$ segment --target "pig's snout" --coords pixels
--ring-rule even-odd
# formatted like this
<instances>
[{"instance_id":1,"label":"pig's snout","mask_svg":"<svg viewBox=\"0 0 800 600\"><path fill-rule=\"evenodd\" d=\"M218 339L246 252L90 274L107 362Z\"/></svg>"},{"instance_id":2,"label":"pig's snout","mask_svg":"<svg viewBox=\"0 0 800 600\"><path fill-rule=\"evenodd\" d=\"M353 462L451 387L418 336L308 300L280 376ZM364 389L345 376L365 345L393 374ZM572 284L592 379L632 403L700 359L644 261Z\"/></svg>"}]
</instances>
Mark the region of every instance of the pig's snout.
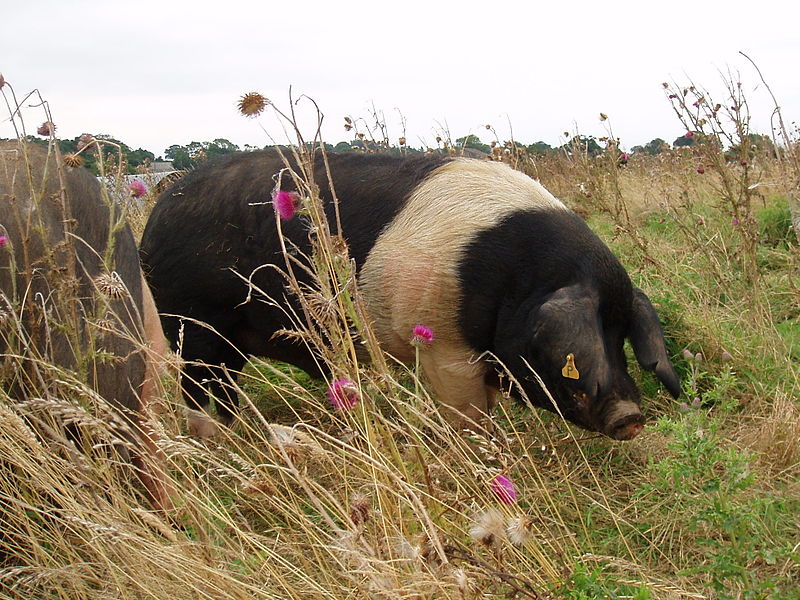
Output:
<instances>
[{"instance_id":1,"label":"pig's snout","mask_svg":"<svg viewBox=\"0 0 800 600\"><path fill-rule=\"evenodd\" d=\"M610 438L621 441L634 439L644 429L644 417L639 407L636 403L628 401L617 401L608 412L605 416L604 422L599 429Z\"/></svg>"}]
</instances>

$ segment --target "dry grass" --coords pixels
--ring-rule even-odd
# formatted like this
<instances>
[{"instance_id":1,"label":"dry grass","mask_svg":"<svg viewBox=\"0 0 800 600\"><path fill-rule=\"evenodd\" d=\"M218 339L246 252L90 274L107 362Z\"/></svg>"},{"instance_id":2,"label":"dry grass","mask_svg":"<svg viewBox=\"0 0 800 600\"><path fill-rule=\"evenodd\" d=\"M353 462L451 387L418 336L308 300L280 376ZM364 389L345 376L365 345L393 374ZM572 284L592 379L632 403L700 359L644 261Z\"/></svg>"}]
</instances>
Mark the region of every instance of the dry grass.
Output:
<instances>
[{"instance_id":1,"label":"dry grass","mask_svg":"<svg viewBox=\"0 0 800 600\"><path fill-rule=\"evenodd\" d=\"M84 401L92 392L75 383L56 399L0 397L0 598L92 599L387 598L653 598L791 598L800 585L798 502L798 375L789 340L777 332L772 312L753 311L740 291L734 245L725 237L728 215L715 209L713 176L698 180L690 153L677 152L647 160L634 157L624 170L558 156L528 165L553 191L588 215L661 310L689 394L704 398L702 405L682 410L637 370L651 424L635 441L621 444L578 431L551 416L504 400L493 418L493 435L454 431L444 422L413 368L386 364L366 322L345 248L322 221L316 187L306 171L295 174L317 236L318 290L301 290L305 312L297 318L299 335L324 355L333 378L349 377L361 398L352 410L332 410L323 387L296 371L254 360L238 378L244 410L236 427L206 441L187 437L177 380L167 374L161 416L153 422L174 490L175 511L155 512L113 446L117 436L102 400ZM490 484L501 473L516 484L518 501L504 505ZM361 362L353 329L366 341L373 363ZM705 354L702 364L680 359L683 347ZM60 382L76 381L71 371L51 365ZM796 246L781 251L787 265L796 264ZM79 444L64 425L80 428ZM795 301L788 295L779 303L782 310ZM794 278L783 266L784 284ZM701 213L706 225L691 223Z\"/></svg>"}]
</instances>

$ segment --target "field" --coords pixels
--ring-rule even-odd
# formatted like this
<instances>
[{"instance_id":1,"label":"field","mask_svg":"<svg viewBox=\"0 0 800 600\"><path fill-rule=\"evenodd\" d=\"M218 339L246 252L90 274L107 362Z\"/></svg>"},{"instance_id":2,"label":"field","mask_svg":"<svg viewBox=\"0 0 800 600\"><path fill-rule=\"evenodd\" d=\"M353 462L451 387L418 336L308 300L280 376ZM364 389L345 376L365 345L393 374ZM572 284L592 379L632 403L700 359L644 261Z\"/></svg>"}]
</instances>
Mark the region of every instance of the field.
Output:
<instances>
[{"instance_id":1,"label":"field","mask_svg":"<svg viewBox=\"0 0 800 600\"><path fill-rule=\"evenodd\" d=\"M320 290L304 293L308 317L299 319L297 335L322 349L333 378L351 379L358 402L332 407L325 385L292 368L253 359L239 379L244 406L240 423L210 440L188 436L176 376L167 372L160 416L153 420L174 492L175 510L155 512L125 465L108 451L115 433L96 417L97 407L73 385L22 404L0 391L0 598L237 599L473 598L800 599L800 250L791 219L800 180L795 141L768 147L753 143L741 114L722 115L707 99L691 110L698 92L677 90L676 111L696 143L655 154L621 152L610 135L601 153L582 152L578 135L571 151L532 156L501 142L497 157L532 175L579 213L608 244L658 309L685 394L676 402L630 359L633 374L642 391L648 426L634 441L618 442L571 427L556 416L504 398L493 418L493 434L455 431L443 421L416 367L393 364L375 345L343 247L322 228L315 260ZM130 221L139 233L154 198L131 208ZM305 217L318 223L318 199L309 181ZM82 453L62 431L65 423L81 430ZM513 497L497 483L514 484ZM362 344L373 360L360 360Z\"/></svg>"}]
</instances>

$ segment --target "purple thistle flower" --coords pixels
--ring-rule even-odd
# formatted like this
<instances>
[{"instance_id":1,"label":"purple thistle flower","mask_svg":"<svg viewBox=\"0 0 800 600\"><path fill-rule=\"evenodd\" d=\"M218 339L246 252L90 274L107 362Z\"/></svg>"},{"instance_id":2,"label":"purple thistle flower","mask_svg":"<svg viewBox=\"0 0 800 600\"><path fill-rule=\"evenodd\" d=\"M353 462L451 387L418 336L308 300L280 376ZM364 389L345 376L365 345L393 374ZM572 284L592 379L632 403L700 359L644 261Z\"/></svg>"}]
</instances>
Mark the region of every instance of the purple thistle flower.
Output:
<instances>
[{"instance_id":1,"label":"purple thistle flower","mask_svg":"<svg viewBox=\"0 0 800 600\"><path fill-rule=\"evenodd\" d=\"M413 345L418 346L428 345L432 343L434 339L434 335L431 329L423 325L418 324L413 328L411 342Z\"/></svg>"},{"instance_id":2,"label":"purple thistle flower","mask_svg":"<svg viewBox=\"0 0 800 600\"><path fill-rule=\"evenodd\" d=\"M329 386L327 393L329 401L336 410L345 411L352 409L358 402L360 398L357 386L352 380L345 378L341 378L333 381Z\"/></svg>"},{"instance_id":3,"label":"purple thistle flower","mask_svg":"<svg viewBox=\"0 0 800 600\"><path fill-rule=\"evenodd\" d=\"M9 239L7 235L0 235L0 247L2 247L6 246L9 240Z\"/></svg>"},{"instance_id":4,"label":"purple thistle flower","mask_svg":"<svg viewBox=\"0 0 800 600\"><path fill-rule=\"evenodd\" d=\"M739 226L740 222L739 219L734 217L732 220L732 224L734 227Z\"/></svg>"},{"instance_id":5,"label":"purple thistle flower","mask_svg":"<svg viewBox=\"0 0 800 600\"><path fill-rule=\"evenodd\" d=\"M281 219L286 221L290 220L295 216L299 202L299 195L297 192L291 191L278 190L277 192L273 192L272 201L276 212Z\"/></svg>"},{"instance_id":6,"label":"purple thistle flower","mask_svg":"<svg viewBox=\"0 0 800 600\"><path fill-rule=\"evenodd\" d=\"M694 133L690 131L684 134L685 139L686 138L692 138L694 135Z\"/></svg>"},{"instance_id":7,"label":"purple thistle flower","mask_svg":"<svg viewBox=\"0 0 800 600\"><path fill-rule=\"evenodd\" d=\"M728 351L723 351L721 355L721 358L723 362L727 362L731 361L733 357L732 356Z\"/></svg>"},{"instance_id":8,"label":"purple thistle flower","mask_svg":"<svg viewBox=\"0 0 800 600\"><path fill-rule=\"evenodd\" d=\"M682 354L685 360L693 360L694 358L694 353L691 352L688 348L684 348Z\"/></svg>"},{"instance_id":9,"label":"purple thistle flower","mask_svg":"<svg viewBox=\"0 0 800 600\"><path fill-rule=\"evenodd\" d=\"M142 182L138 180L134 180L129 183L127 187L131 197L135 198L139 198L147 194L148 190L147 186Z\"/></svg>"},{"instance_id":10,"label":"purple thistle flower","mask_svg":"<svg viewBox=\"0 0 800 600\"><path fill-rule=\"evenodd\" d=\"M490 488L502 503L508 505L513 504L517 501L518 493L513 483L509 477L505 475L498 475L490 482Z\"/></svg>"}]
</instances>

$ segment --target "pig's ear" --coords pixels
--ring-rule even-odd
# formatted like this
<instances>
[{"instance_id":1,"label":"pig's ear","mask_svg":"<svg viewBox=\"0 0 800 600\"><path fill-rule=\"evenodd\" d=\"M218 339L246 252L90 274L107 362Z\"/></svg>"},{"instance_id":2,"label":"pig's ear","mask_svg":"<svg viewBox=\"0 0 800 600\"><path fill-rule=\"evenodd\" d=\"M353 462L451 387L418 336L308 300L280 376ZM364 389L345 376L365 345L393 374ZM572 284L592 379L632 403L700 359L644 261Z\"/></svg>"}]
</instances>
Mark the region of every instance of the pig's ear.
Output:
<instances>
[{"instance_id":1,"label":"pig's ear","mask_svg":"<svg viewBox=\"0 0 800 600\"><path fill-rule=\"evenodd\" d=\"M675 399L680 395L681 388L680 381L669 359L664 339L663 330L656 312L648 297L639 288L634 288L632 317L629 337L636 357L642 368L653 372Z\"/></svg>"}]
</instances>

